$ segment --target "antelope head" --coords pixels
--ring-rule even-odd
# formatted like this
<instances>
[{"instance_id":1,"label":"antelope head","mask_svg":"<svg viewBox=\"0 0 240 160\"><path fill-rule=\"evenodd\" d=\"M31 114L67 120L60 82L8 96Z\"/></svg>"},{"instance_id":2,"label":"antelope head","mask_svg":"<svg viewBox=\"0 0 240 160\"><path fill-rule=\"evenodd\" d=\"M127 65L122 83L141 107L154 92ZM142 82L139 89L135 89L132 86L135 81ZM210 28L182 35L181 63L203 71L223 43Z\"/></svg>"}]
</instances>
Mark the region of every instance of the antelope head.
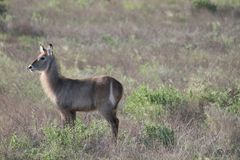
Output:
<instances>
[{"instance_id":1,"label":"antelope head","mask_svg":"<svg viewBox=\"0 0 240 160\"><path fill-rule=\"evenodd\" d=\"M48 70L49 67L54 58L53 55L53 50L52 52L53 47L52 44L49 44L49 46L46 50L44 47L45 46L40 45L40 53L36 60L32 62L33 63L29 65L28 68L31 72L38 71L44 71Z\"/></svg>"}]
</instances>

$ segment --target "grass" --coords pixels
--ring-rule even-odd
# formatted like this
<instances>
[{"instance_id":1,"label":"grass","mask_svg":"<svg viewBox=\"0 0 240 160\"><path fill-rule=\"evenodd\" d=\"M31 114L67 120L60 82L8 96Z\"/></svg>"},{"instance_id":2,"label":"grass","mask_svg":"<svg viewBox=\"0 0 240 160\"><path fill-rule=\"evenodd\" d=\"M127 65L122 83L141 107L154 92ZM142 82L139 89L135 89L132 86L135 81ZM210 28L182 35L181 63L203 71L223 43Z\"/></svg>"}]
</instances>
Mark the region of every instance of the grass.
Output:
<instances>
[{"instance_id":1,"label":"grass","mask_svg":"<svg viewBox=\"0 0 240 160\"><path fill-rule=\"evenodd\" d=\"M151 125L147 124L149 125L145 125L144 132L145 138L145 142L148 145L155 142L156 141L160 141L164 146L168 147L174 145L174 131L163 125L149 124Z\"/></svg>"},{"instance_id":2,"label":"grass","mask_svg":"<svg viewBox=\"0 0 240 160\"><path fill-rule=\"evenodd\" d=\"M239 7L240 3L238 0L228 0L230 1L222 0L212 0L213 2L222 7Z\"/></svg>"},{"instance_id":3,"label":"grass","mask_svg":"<svg viewBox=\"0 0 240 160\"><path fill-rule=\"evenodd\" d=\"M215 10L216 12L217 6L209 0L193 0L192 3L194 7L199 8L205 8L209 10L214 12Z\"/></svg>"},{"instance_id":4,"label":"grass","mask_svg":"<svg viewBox=\"0 0 240 160\"><path fill-rule=\"evenodd\" d=\"M73 129L69 127L62 129L58 127L54 126L47 126L41 130L43 135L40 143L37 142L25 135L20 135L18 136L15 134L12 135L9 141L9 149L16 155L10 155L22 160L23 158L30 159L34 157L34 159L57 159L76 158L74 154L79 151L79 148L82 148L84 152L85 143L91 143L99 138L101 138L106 131L106 125L100 121L92 122L88 127L83 124L79 121L78 121L75 128Z\"/></svg>"},{"instance_id":5,"label":"grass","mask_svg":"<svg viewBox=\"0 0 240 160\"><path fill-rule=\"evenodd\" d=\"M147 3L142 0L109 1L105 0L95 1L89 0L71 0L67 3L62 0L26 1L11 0L7 2L0 2L0 75L0 159L148 159L239 159L240 155L239 146L240 98L239 77L239 22L238 18L239 0L203 0L183 1L151 0ZM111 132L110 127L98 113L78 113L76 128L59 129L59 116L54 105L49 100L42 91L37 74L30 74L25 68L37 57L39 43L46 44L50 42L54 43L54 53L58 59L63 75L73 78L84 78L103 74L110 75L122 82L124 86L124 97L119 106L118 115L120 122L118 145L111 144Z\"/></svg>"},{"instance_id":6,"label":"grass","mask_svg":"<svg viewBox=\"0 0 240 160\"><path fill-rule=\"evenodd\" d=\"M240 108L236 106L238 106L240 102L239 101L239 91L238 89L230 90L222 90L206 89L206 92L204 96L203 94L203 98L204 98L211 103L215 103L218 106L225 109L230 112L237 114L239 114L240 113L239 109Z\"/></svg>"}]
</instances>

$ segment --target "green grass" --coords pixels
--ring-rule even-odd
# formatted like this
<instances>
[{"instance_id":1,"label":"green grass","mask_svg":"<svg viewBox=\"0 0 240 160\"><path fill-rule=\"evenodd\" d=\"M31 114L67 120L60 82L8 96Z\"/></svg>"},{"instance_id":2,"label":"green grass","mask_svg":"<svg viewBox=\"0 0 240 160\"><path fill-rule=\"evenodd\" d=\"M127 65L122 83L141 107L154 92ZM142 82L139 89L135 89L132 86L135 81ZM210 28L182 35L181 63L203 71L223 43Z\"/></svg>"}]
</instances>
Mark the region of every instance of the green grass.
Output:
<instances>
[{"instance_id":1,"label":"green grass","mask_svg":"<svg viewBox=\"0 0 240 160\"><path fill-rule=\"evenodd\" d=\"M238 0L192 0L192 5L197 8L205 8L211 11L215 11L214 12L218 9L216 8L221 8L232 7L236 8L240 6L240 1Z\"/></svg>"},{"instance_id":2,"label":"green grass","mask_svg":"<svg viewBox=\"0 0 240 160\"><path fill-rule=\"evenodd\" d=\"M171 129L163 125L151 124L146 124L144 128L144 139L146 144L149 145L153 144L153 142L159 141L161 143L165 146L168 147L173 146L175 142L174 131Z\"/></svg>"},{"instance_id":3,"label":"green grass","mask_svg":"<svg viewBox=\"0 0 240 160\"><path fill-rule=\"evenodd\" d=\"M205 93L202 95L203 99L207 100L208 102L216 104L217 106L222 108L230 112L234 113L238 115L240 115L240 106L239 108L240 100L240 94L239 89L233 90L222 89L221 91L220 89L218 90L209 88L204 91Z\"/></svg>"},{"instance_id":4,"label":"green grass","mask_svg":"<svg viewBox=\"0 0 240 160\"><path fill-rule=\"evenodd\" d=\"M117 38L115 38L110 35L103 35L102 37L102 41L107 44L111 46L117 45L118 43L118 42Z\"/></svg>"},{"instance_id":5,"label":"green grass","mask_svg":"<svg viewBox=\"0 0 240 160\"><path fill-rule=\"evenodd\" d=\"M169 114L177 112L181 110L181 106L190 105L194 106L196 102L200 104L203 103L214 103L219 107L229 112L234 113L238 115L240 110L239 103L240 105L239 99L240 101L239 94L239 90L235 90L231 92L224 89L220 90L214 90L209 87L205 88L201 88L200 90L192 92L193 91L182 93L175 89L167 86L163 86L158 89L153 90L146 86L140 86L132 92L132 94L127 98L124 111L129 114L130 113L134 118L142 120L152 120L157 119L164 114L169 113ZM199 109L195 109L196 113L197 113Z\"/></svg>"},{"instance_id":6,"label":"green grass","mask_svg":"<svg viewBox=\"0 0 240 160\"><path fill-rule=\"evenodd\" d=\"M129 10L134 10L143 8L144 4L143 2L140 2L132 0L124 0L122 4L123 4L123 8Z\"/></svg>"},{"instance_id":7,"label":"green grass","mask_svg":"<svg viewBox=\"0 0 240 160\"><path fill-rule=\"evenodd\" d=\"M193 0L192 3L194 7L199 8L205 8L211 11L216 11L217 7L216 5L209 0Z\"/></svg>"},{"instance_id":8,"label":"green grass","mask_svg":"<svg viewBox=\"0 0 240 160\"><path fill-rule=\"evenodd\" d=\"M170 87L164 86L156 90L153 90L146 86L141 86L134 90L133 93L126 99L125 109L124 109L126 113L129 113L135 117L135 118L145 120L149 118L151 119L155 119L159 117L163 114L167 112L172 112L177 109L177 106L182 104L184 100L184 98L180 92Z\"/></svg>"},{"instance_id":9,"label":"green grass","mask_svg":"<svg viewBox=\"0 0 240 160\"><path fill-rule=\"evenodd\" d=\"M63 129L55 126L50 126L43 128L43 137L40 143L35 143L31 138L26 135L19 135L13 134L11 137L9 144L10 144L9 149L15 154L11 156L21 159L25 158L30 159L44 159L51 160L57 159L76 158L75 153L81 151L84 155L84 146L92 141L96 140L100 138L106 134L106 130L107 126L105 121L98 121L92 122L88 127L79 121L78 120L74 128L67 127Z\"/></svg>"},{"instance_id":10,"label":"green grass","mask_svg":"<svg viewBox=\"0 0 240 160\"><path fill-rule=\"evenodd\" d=\"M240 6L240 1L238 0L212 0L212 2L213 2L219 6L222 7L236 7L236 8Z\"/></svg>"}]
</instances>

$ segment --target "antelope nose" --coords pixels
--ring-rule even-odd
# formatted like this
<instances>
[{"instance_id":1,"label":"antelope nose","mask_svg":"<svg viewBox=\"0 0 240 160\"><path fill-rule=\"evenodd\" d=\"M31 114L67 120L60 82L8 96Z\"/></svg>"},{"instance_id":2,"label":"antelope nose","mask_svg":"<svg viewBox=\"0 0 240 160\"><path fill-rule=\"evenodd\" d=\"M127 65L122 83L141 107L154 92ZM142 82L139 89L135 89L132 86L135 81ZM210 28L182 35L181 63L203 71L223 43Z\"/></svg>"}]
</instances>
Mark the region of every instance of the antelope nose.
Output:
<instances>
[{"instance_id":1,"label":"antelope nose","mask_svg":"<svg viewBox=\"0 0 240 160\"><path fill-rule=\"evenodd\" d=\"M29 65L28 68L30 70L33 68L32 65Z\"/></svg>"}]
</instances>

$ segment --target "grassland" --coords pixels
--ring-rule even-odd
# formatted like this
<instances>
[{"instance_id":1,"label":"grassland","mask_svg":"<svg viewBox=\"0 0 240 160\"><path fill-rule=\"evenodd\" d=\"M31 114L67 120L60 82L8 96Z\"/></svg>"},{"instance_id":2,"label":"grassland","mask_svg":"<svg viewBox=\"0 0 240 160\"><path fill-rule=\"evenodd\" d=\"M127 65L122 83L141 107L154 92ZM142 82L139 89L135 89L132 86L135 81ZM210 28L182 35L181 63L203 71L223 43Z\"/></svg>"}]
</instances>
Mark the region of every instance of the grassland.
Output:
<instances>
[{"instance_id":1,"label":"grassland","mask_svg":"<svg viewBox=\"0 0 240 160\"><path fill-rule=\"evenodd\" d=\"M204 160L213 159L220 160L231 159L236 160L240 158L240 55L240 0L195 0L191 1L177 0L109 0L71 0L67 1L61 0L20 0L0 1L0 103L0 159L44 159L48 160L63 159L145 159L181 159ZM54 53L58 59L63 75L74 78L84 78L92 76L106 74L117 78L123 83L125 91L123 99L119 107L120 131L117 146L112 145L110 128L98 113L78 113L76 128L66 128L62 130L58 127L59 117L54 106L44 94L39 83L38 74L30 74L26 68L38 54L39 43L46 44L50 42L54 43Z\"/></svg>"}]
</instances>

